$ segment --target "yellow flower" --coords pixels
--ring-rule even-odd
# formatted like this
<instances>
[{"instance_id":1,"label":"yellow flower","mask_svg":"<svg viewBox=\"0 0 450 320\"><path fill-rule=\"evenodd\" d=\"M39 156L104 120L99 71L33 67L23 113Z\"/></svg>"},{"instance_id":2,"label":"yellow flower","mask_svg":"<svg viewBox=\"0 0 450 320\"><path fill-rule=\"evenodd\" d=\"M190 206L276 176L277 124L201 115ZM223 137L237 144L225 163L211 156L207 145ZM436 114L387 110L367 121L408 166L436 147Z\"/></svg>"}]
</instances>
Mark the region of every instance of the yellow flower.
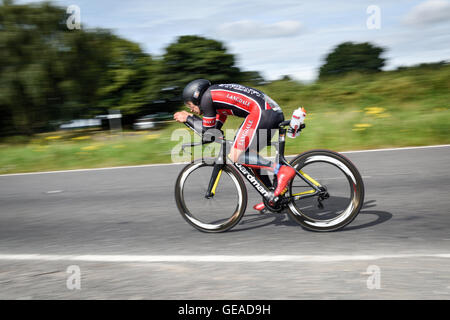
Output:
<instances>
[{"instance_id":1,"label":"yellow flower","mask_svg":"<svg viewBox=\"0 0 450 320\"><path fill-rule=\"evenodd\" d=\"M147 139L151 140L156 139L160 137L160 134L148 134L150 135L146 135L146 139Z\"/></svg>"},{"instance_id":2,"label":"yellow flower","mask_svg":"<svg viewBox=\"0 0 450 320\"><path fill-rule=\"evenodd\" d=\"M96 150L100 147L95 145L89 145L91 146L82 147L81 150L87 151L91 151Z\"/></svg>"},{"instance_id":3,"label":"yellow flower","mask_svg":"<svg viewBox=\"0 0 450 320\"><path fill-rule=\"evenodd\" d=\"M365 128L363 129L367 128L372 127L372 124L365 123L362 123L358 124L354 124L354 127L357 128Z\"/></svg>"},{"instance_id":4,"label":"yellow flower","mask_svg":"<svg viewBox=\"0 0 450 320\"><path fill-rule=\"evenodd\" d=\"M48 140L56 140L61 138L61 136L49 136L44 139Z\"/></svg>"},{"instance_id":5,"label":"yellow flower","mask_svg":"<svg viewBox=\"0 0 450 320\"><path fill-rule=\"evenodd\" d=\"M354 124L354 128L352 128L352 131L363 131L370 127L372 127L372 124L364 123L360 123L358 124Z\"/></svg>"},{"instance_id":6,"label":"yellow flower","mask_svg":"<svg viewBox=\"0 0 450 320\"><path fill-rule=\"evenodd\" d=\"M78 136L80 137L75 137L71 139L73 140L86 140L91 138L91 136Z\"/></svg>"},{"instance_id":7,"label":"yellow flower","mask_svg":"<svg viewBox=\"0 0 450 320\"><path fill-rule=\"evenodd\" d=\"M366 112L366 114L371 114L376 115L382 113L386 110L385 108L377 107L367 107L369 108L365 108Z\"/></svg>"}]
</instances>

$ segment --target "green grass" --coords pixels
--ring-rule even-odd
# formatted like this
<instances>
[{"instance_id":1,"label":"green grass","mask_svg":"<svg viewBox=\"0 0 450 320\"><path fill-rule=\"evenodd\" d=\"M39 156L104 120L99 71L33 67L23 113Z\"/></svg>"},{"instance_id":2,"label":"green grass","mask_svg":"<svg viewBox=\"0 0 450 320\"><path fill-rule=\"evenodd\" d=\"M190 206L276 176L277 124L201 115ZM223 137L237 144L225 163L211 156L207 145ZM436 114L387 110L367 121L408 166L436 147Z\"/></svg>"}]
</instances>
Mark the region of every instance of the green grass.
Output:
<instances>
[{"instance_id":1,"label":"green grass","mask_svg":"<svg viewBox=\"0 0 450 320\"><path fill-rule=\"evenodd\" d=\"M413 146L450 143L450 65L437 70L410 70L386 72L370 75L350 75L306 85L291 81L277 81L260 88L269 95L282 106L286 119L290 117L293 110L299 106L304 106L307 111L306 128L297 139L287 139L286 154L296 154L309 149L318 148L326 148L338 151L390 147ZM172 140L172 135L176 129L184 129L184 125L172 123L162 130L151 132L124 132L121 136L98 132L79 132L63 133L59 132L35 136L31 139L20 137L13 137L0 141L0 174L9 173L130 165L171 162L171 153L181 140ZM230 117L223 129L236 129L243 119ZM189 155L181 160L189 160ZM226 137L232 138L231 134Z\"/></svg>"},{"instance_id":2,"label":"green grass","mask_svg":"<svg viewBox=\"0 0 450 320\"><path fill-rule=\"evenodd\" d=\"M73 139L62 133L58 133L51 135L40 136L25 144L14 145L8 144L0 144L0 173L24 172L84 168L91 168L109 166L115 166L150 163L157 163L170 161L170 149L177 143L170 140L170 128L164 130L155 132L125 133L121 135L110 136L104 133L91 132L80 139Z\"/></svg>"}]
</instances>

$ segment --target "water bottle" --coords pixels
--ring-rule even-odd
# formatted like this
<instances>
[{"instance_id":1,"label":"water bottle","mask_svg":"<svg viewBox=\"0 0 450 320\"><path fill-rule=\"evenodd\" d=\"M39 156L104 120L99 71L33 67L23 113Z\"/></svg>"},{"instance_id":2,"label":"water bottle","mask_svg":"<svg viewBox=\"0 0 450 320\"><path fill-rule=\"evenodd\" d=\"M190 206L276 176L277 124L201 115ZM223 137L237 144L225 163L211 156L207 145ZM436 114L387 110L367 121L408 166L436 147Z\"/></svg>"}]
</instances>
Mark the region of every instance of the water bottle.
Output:
<instances>
[{"instance_id":1,"label":"water bottle","mask_svg":"<svg viewBox=\"0 0 450 320\"><path fill-rule=\"evenodd\" d=\"M300 127L303 123L306 116L306 111L303 107L297 108L299 109L294 110L292 117L290 121L290 127L288 130L287 134L289 138L296 138L300 133Z\"/></svg>"}]
</instances>

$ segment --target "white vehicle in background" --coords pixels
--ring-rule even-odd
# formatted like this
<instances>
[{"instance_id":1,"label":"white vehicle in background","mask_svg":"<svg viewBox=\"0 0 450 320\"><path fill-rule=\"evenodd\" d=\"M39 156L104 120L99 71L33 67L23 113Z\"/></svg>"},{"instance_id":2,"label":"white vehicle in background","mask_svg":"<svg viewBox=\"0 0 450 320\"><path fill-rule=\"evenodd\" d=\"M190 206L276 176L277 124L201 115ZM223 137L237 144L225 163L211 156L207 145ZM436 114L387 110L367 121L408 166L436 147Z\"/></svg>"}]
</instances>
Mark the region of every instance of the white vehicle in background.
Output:
<instances>
[{"instance_id":1,"label":"white vehicle in background","mask_svg":"<svg viewBox=\"0 0 450 320\"><path fill-rule=\"evenodd\" d=\"M136 130L146 130L157 129L161 128L164 124L166 122L172 119L172 114L165 112L159 112L161 113L150 114L137 119L134 123L133 125L133 129Z\"/></svg>"},{"instance_id":2,"label":"white vehicle in background","mask_svg":"<svg viewBox=\"0 0 450 320\"><path fill-rule=\"evenodd\" d=\"M101 127L101 120L99 119L77 119L75 120L71 120L70 122L66 123L60 125L60 129L66 130L71 129L90 128L97 127Z\"/></svg>"}]
</instances>

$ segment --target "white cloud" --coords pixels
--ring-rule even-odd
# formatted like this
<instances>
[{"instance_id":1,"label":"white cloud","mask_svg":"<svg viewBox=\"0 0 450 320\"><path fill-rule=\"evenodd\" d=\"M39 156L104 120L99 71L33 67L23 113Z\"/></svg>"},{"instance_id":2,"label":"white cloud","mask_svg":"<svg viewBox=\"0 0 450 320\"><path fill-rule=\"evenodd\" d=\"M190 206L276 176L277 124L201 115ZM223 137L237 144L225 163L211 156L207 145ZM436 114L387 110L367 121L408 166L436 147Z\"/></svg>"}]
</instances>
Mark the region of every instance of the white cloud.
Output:
<instances>
[{"instance_id":1,"label":"white cloud","mask_svg":"<svg viewBox=\"0 0 450 320\"><path fill-rule=\"evenodd\" d=\"M253 38L271 38L288 37L298 35L302 29L302 25L300 22L291 20L281 21L271 24L266 24L258 21L250 20L243 20L234 22L221 24L217 29L218 35L227 38L246 38L244 39Z\"/></svg>"},{"instance_id":2,"label":"white cloud","mask_svg":"<svg viewBox=\"0 0 450 320\"><path fill-rule=\"evenodd\" d=\"M410 25L415 25L420 26L428 24L433 24L439 22L446 21L450 20L450 1L442 0L428 0L423 2L416 6L404 17L403 22Z\"/></svg>"}]
</instances>

